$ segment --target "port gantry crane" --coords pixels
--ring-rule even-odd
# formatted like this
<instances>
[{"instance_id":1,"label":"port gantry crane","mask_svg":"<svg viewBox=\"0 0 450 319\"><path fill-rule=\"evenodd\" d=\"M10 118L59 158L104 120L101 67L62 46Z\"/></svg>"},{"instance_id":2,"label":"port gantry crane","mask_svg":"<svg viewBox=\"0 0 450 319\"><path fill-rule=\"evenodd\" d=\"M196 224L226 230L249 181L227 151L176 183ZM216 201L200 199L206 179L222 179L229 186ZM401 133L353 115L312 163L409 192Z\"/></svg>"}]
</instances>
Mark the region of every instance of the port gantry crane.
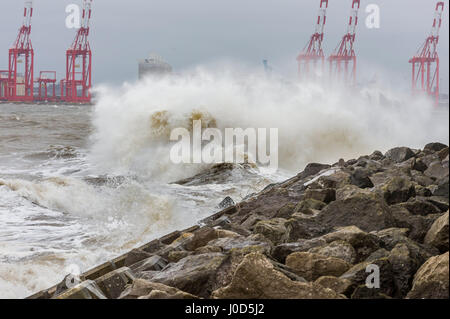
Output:
<instances>
[{"instance_id":1,"label":"port gantry crane","mask_svg":"<svg viewBox=\"0 0 450 319\"><path fill-rule=\"evenodd\" d=\"M356 28L358 24L358 14L360 6L360 0L353 0L352 5L347 32L342 39L334 51L332 55L329 56L330 76L332 79L337 77L342 80L344 84L351 86L356 85L356 55L354 49L354 45L356 34ZM349 75L349 67L351 63L351 71Z\"/></svg>"},{"instance_id":2,"label":"port gantry crane","mask_svg":"<svg viewBox=\"0 0 450 319\"><path fill-rule=\"evenodd\" d=\"M9 50L9 56L8 79L6 86L6 98L10 101L33 101L33 87L34 65L34 52L31 40L31 21L33 13L33 1L31 0L25 1L23 22L18 35L13 45ZM19 64L24 64L19 70Z\"/></svg>"},{"instance_id":3,"label":"port gantry crane","mask_svg":"<svg viewBox=\"0 0 450 319\"><path fill-rule=\"evenodd\" d=\"M72 103L90 103L91 99L92 75L92 53L88 39L90 28L90 22L92 11L92 0L83 0L83 7L81 19L81 25L71 46L66 52L66 75L65 79L61 81L61 100Z\"/></svg>"},{"instance_id":4,"label":"port gantry crane","mask_svg":"<svg viewBox=\"0 0 450 319\"><path fill-rule=\"evenodd\" d=\"M412 65L412 89L414 94L421 92L426 94L434 98L436 105L439 101L439 58L437 50L437 46L439 41L439 33L442 22L442 15L444 8L444 2L437 2L435 9L435 14L431 31L424 43L419 49L414 57L409 60Z\"/></svg>"},{"instance_id":5,"label":"port gantry crane","mask_svg":"<svg viewBox=\"0 0 450 319\"><path fill-rule=\"evenodd\" d=\"M304 48L297 58L298 66L298 74L300 79L310 79L312 75L316 75L323 72L325 62L325 58L322 47L322 44L324 36L324 29L326 22L326 11L328 7L328 0L320 0L320 5L319 12L316 25L315 30L309 41ZM321 64L320 70L318 69L317 64L318 60Z\"/></svg>"}]
</instances>

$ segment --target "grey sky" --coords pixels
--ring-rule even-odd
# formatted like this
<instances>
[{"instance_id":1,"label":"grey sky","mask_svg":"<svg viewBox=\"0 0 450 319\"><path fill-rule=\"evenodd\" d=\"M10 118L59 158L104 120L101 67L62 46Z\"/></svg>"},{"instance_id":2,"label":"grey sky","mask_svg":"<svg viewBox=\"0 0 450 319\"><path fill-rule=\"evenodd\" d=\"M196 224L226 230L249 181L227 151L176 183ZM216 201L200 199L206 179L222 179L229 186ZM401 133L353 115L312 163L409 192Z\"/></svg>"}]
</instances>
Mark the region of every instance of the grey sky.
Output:
<instances>
[{"instance_id":1,"label":"grey sky","mask_svg":"<svg viewBox=\"0 0 450 319\"><path fill-rule=\"evenodd\" d=\"M94 82L120 83L125 80L132 81L137 78L137 60L153 52L160 54L177 70L226 58L246 63L260 68L262 58L268 58L275 70L290 76L296 72L296 56L306 43L313 29L320 0L94 0L93 7L92 30L90 41L94 52ZM396 84L405 88L409 87L410 69L408 58L413 55L430 30L436 1L424 0L362 0L356 47L360 65L359 79L370 78L376 73L395 74ZM63 77L65 50L73 40L76 31L65 28L65 6L70 3L81 4L81 0L35 0L32 36L33 44L36 51L36 70L57 70L59 79ZM20 24L23 4L23 0L0 0L0 69L7 68L7 50L15 39ZM344 33L349 13L351 0L330 0L324 47L327 56L333 50ZM446 0L440 44L442 91L448 92L449 45L448 0ZM365 6L372 3L381 6L381 29L366 29L364 22L366 15Z\"/></svg>"}]
</instances>

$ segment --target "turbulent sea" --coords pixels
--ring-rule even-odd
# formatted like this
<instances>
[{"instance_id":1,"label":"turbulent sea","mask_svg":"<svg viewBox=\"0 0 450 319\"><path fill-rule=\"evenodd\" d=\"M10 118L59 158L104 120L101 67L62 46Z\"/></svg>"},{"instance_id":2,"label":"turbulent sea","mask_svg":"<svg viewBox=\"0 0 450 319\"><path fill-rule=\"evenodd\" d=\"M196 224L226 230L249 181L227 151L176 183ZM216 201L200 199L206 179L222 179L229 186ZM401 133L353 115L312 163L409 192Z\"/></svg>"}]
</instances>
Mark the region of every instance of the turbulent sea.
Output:
<instances>
[{"instance_id":1,"label":"turbulent sea","mask_svg":"<svg viewBox=\"0 0 450 319\"><path fill-rule=\"evenodd\" d=\"M358 94L350 96L341 90L326 90L319 86L287 83L276 79L263 79L259 76L239 76L198 70L190 76L145 81L139 84L125 84L120 88L98 87L96 106L20 105L0 104L0 298L22 298L59 282L75 267L83 271L173 230L188 227L218 210L217 206L227 195L238 201L272 183L283 180L297 173L310 161L333 163L340 158L348 159L377 150L385 151L390 147L402 145L419 148L432 141L448 142L448 108L437 109L425 101L378 88L361 88ZM190 128L193 119L201 119L206 125L221 128L279 128L279 172L270 175L259 169L236 169L229 177L189 186L172 183L202 172L208 165L174 164L169 159L170 146L169 137L171 129L178 127Z\"/></svg>"}]
</instances>

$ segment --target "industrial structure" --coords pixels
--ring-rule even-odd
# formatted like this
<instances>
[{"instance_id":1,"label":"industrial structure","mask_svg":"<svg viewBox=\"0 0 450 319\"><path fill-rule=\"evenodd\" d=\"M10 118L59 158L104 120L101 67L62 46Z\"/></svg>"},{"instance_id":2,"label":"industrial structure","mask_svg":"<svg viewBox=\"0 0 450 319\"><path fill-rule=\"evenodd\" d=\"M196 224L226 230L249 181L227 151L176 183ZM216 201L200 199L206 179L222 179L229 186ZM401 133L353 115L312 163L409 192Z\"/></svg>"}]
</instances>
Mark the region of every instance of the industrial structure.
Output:
<instances>
[{"instance_id":1,"label":"industrial structure","mask_svg":"<svg viewBox=\"0 0 450 319\"><path fill-rule=\"evenodd\" d=\"M439 33L442 22L442 15L444 8L444 2L437 2L435 9L435 14L431 31L429 35L419 49L414 57L409 60L412 66L412 89L414 94L421 92L431 96L437 104L439 100L439 58L437 50L437 46L439 41Z\"/></svg>"},{"instance_id":2,"label":"industrial structure","mask_svg":"<svg viewBox=\"0 0 450 319\"><path fill-rule=\"evenodd\" d=\"M298 73L300 79L310 79L313 74L323 73L325 64L325 56L322 48L322 44L324 37L324 29L326 22L326 11L328 7L328 0L320 0L320 7L316 25L315 30L309 41L297 58L298 66ZM320 69L318 69L318 61L320 64Z\"/></svg>"},{"instance_id":3,"label":"industrial structure","mask_svg":"<svg viewBox=\"0 0 450 319\"><path fill-rule=\"evenodd\" d=\"M56 102L79 103L91 103L92 71L92 54L88 39L89 31L89 24L91 17L91 12L92 0L83 0L82 22L74 41L66 53L66 77L60 82L61 92L60 96L57 96L56 91L57 76L55 71L41 71L38 79L34 79L34 52L31 40L31 22L33 14L33 0L26 0L24 10L23 22L18 35L13 45L9 50L9 57L8 70L0 70L0 101L15 102Z\"/></svg>"},{"instance_id":4,"label":"industrial structure","mask_svg":"<svg viewBox=\"0 0 450 319\"><path fill-rule=\"evenodd\" d=\"M343 83L351 85L356 85L356 64L357 58L354 49L354 45L356 34L356 28L358 24L358 13L360 6L360 0L352 0L352 6L346 33L332 54L328 57L330 68L330 77L337 79Z\"/></svg>"}]
</instances>

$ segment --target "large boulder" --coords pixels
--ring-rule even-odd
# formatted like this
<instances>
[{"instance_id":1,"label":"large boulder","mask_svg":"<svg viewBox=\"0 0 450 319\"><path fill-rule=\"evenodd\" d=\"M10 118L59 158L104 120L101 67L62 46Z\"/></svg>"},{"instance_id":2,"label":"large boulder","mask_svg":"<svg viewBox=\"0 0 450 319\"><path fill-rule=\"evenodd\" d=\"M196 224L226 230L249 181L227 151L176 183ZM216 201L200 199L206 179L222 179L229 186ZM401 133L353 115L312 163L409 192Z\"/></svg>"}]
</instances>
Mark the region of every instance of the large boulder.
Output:
<instances>
[{"instance_id":1,"label":"large boulder","mask_svg":"<svg viewBox=\"0 0 450 319\"><path fill-rule=\"evenodd\" d=\"M165 284L151 282L147 280L141 279L135 279L133 283L126 288L119 297L119 299L198 299L198 297L182 291L176 288L164 285Z\"/></svg>"},{"instance_id":2,"label":"large boulder","mask_svg":"<svg viewBox=\"0 0 450 319\"><path fill-rule=\"evenodd\" d=\"M357 258L357 254L355 250L351 244L346 241L337 240L328 244L310 249L308 252L328 257L333 257L341 259L351 264L353 264Z\"/></svg>"},{"instance_id":3,"label":"large boulder","mask_svg":"<svg viewBox=\"0 0 450 319\"><path fill-rule=\"evenodd\" d=\"M295 242L285 243L278 245L273 249L272 256L274 258L279 262L284 263L287 256L295 252L304 252L309 250L312 248L325 245L327 242L324 238L315 238L313 239L300 239Z\"/></svg>"},{"instance_id":4,"label":"large boulder","mask_svg":"<svg viewBox=\"0 0 450 319\"><path fill-rule=\"evenodd\" d=\"M286 242L289 237L289 233L288 229L286 225L287 220L283 218L276 218L268 220L260 221L256 224L254 228L254 233L261 234L271 241L275 245Z\"/></svg>"},{"instance_id":5,"label":"large boulder","mask_svg":"<svg viewBox=\"0 0 450 319\"><path fill-rule=\"evenodd\" d=\"M409 148L405 147L396 147L386 152L385 157L397 163L400 163L405 161L409 159L410 158L414 157L415 153Z\"/></svg>"},{"instance_id":6,"label":"large boulder","mask_svg":"<svg viewBox=\"0 0 450 319\"><path fill-rule=\"evenodd\" d=\"M433 152L438 152L442 150L443 149L447 148L447 145L446 145L442 143L437 142L433 142L425 145L424 150L430 151Z\"/></svg>"},{"instance_id":7,"label":"large boulder","mask_svg":"<svg viewBox=\"0 0 450 319\"><path fill-rule=\"evenodd\" d=\"M446 213L435 221L429 230L425 237L424 242L425 243L433 246L440 250L441 253L445 252L449 250L449 212L447 211Z\"/></svg>"},{"instance_id":8,"label":"large boulder","mask_svg":"<svg viewBox=\"0 0 450 319\"><path fill-rule=\"evenodd\" d=\"M214 291L211 297L219 299L327 299L346 298L338 294L334 291L318 284L293 281L280 272L276 270L273 264L263 255L259 253L251 253L246 256L236 270L230 284Z\"/></svg>"},{"instance_id":9,"label":"large boulder","mask_svg":"<svg viewBox=\"0 0 450 319\"><path fill-rule=\"evenodd\" d=\"M318 278L315 282L315 283L320 285L326 288L329 288L335 291L336 293L345 295L346 296L350 296L351 293L354 288L352 283L350 280L344 279L338 277L330 276L323 276Z\"/></svg>"},{"instance_id":10,"label":"large boulder","mask_svg":"<svg viewBox=\"0 0 450 319\"><path fill-rule=\"evenodd\" d=\"M394 220L387 204L377 194L360 192L341 200L337 200L331 203L324 208L317 217L317 223L323 226L327 226L331 229L337 227L354 225L364 231L369 231L385 229L394 225Z\"/></svg>"},{"instance_id":11,"label":"large boulder","mask_svg":"<svg viewBox=\"0 0 450 319\"><path fill-rule=\"evenodd\" d=\"M434 161L436 162L431 163L427 169L426 171L425 169L424 175L425 175L436 180L449 176L449 169L448 165L444 165L441 161Z\"/></svg>"},{"instance_id":12,"label":"large boulder","mask_svg":"<svg viewBox=\"0 0 450 319\"><path fill-rule=\"evenodd\" d=\"M313 281L322 276L335 276L337 277L341 275L350 268L351 264L341 259L333 257L329 257L307 252L297 252L290 255L286 258L286 266L287 266L300 276L310 281Z\"/></svg>"},{"instance_id":13,"label":"large boulder","mask_svg":"<svg viewBox=\"0 0 450 319\"><path fill-rule=\"evenodd\" d=\"M380 188L383 194L384 198L389 205L405 202L412 197L414 197L416 194L414 185L409 178L401 176L397 176L392 178L385 184Z\"/></svg>"},{"instance_id":14,"label":"large boulder","mask_svg":"<svg viewBox=\"0 0 450 319\"><path fill-rule=\"evenodd\" d=\"M219 253L207 253L209 254L194 255L188 256L173 264L161 271L157 272L144 272L140 274L141 278L154 282L161 283L169 286L174 287L194 295L206 298L210 296L215 279L215 275L217 270L226 259L226 255Z\"/></svg>"},{"instance_id":15,"label":"large boulder","mask_svg":"<svg viewBox=\"0 0 450 319\"><path fill-rule=\"evenodd\" d=\"M418 270L414 277L412 290L408 293L407 298L412 299L449 299L449 254L447 251L445 254L432 257L425 262Z\"/></svg>"}]
</instances>

